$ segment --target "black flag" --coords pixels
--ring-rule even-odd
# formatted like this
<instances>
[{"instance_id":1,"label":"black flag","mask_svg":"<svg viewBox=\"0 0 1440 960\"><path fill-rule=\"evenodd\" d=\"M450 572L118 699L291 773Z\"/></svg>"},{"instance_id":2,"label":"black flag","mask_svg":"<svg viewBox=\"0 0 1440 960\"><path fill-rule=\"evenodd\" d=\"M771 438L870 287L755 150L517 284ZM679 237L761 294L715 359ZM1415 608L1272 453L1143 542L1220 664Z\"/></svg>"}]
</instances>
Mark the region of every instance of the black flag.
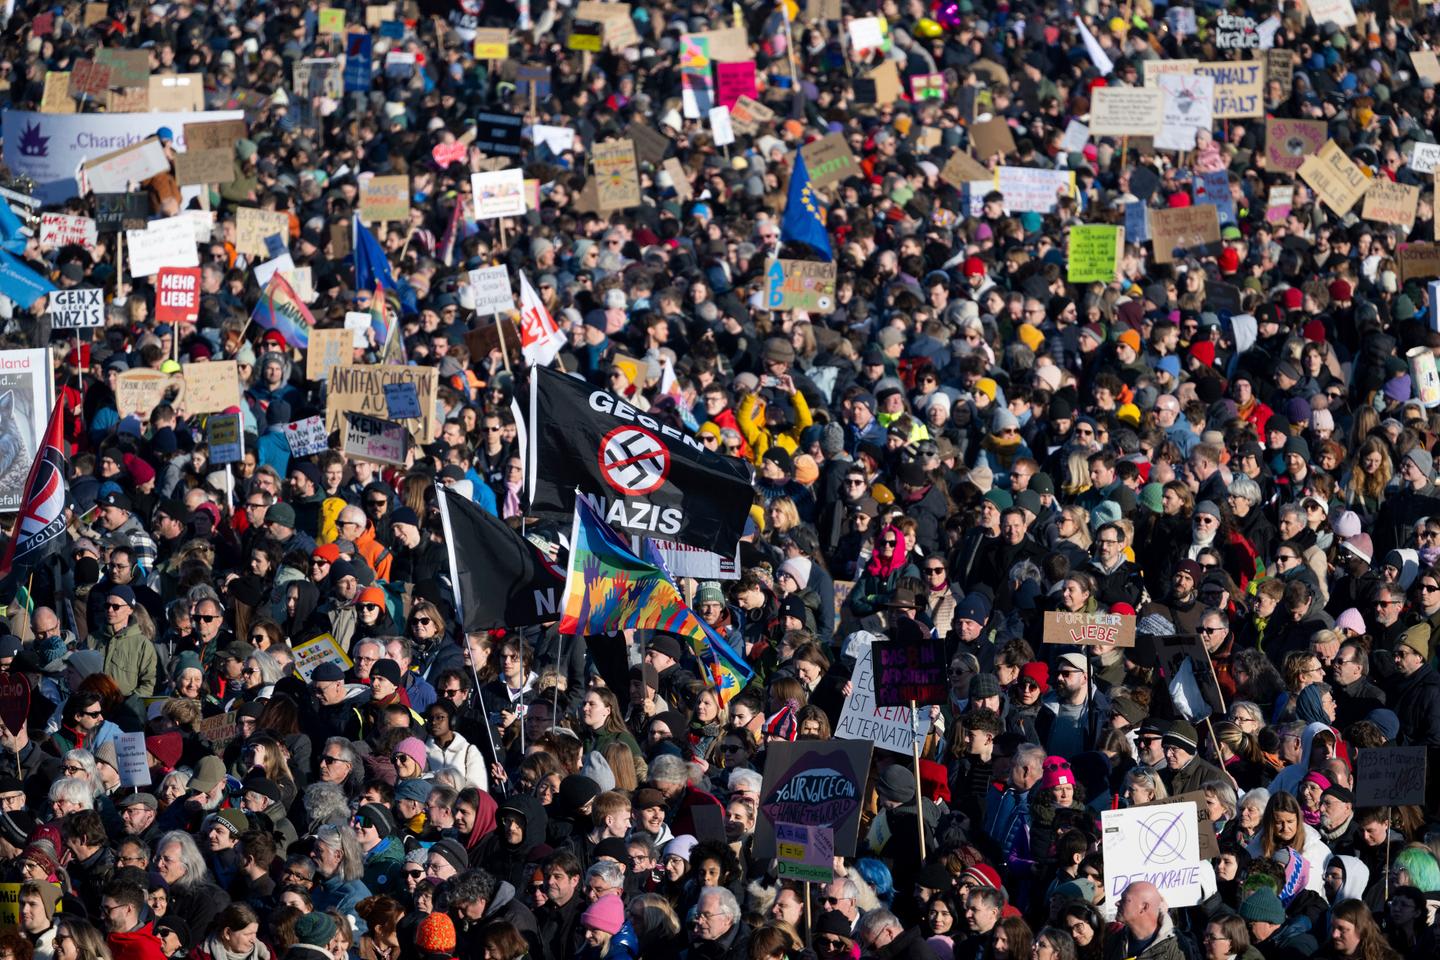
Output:
<instances>
[{"instance_id":1,"label":"black flag","mask_svg":"<svg viewBox=\"0 0 1440 960\"><path fill-rule=\"evenodd\" d=\"M534 545L468 498L441 486L437 490L459 620L466 633L496 628L526 626L559 619L558 606L565 584L565 571L541 555Z\"/></svg>"},{"instance_id":2,"label":"black flag","mask_svg":"<svg viewBox=\"0 0 1440 960\"><path fill-rule=\"evenodd\" d=\"M578 488L606 521L627 535L679 542L733 558L754 494L750 465L706 450L694 437L639 410L609 392L544 367L531 368L528 411L516 413L525 430L526 478L532 512L568 518L574 515L574 491Z\"/></svg>"}]
</instances>

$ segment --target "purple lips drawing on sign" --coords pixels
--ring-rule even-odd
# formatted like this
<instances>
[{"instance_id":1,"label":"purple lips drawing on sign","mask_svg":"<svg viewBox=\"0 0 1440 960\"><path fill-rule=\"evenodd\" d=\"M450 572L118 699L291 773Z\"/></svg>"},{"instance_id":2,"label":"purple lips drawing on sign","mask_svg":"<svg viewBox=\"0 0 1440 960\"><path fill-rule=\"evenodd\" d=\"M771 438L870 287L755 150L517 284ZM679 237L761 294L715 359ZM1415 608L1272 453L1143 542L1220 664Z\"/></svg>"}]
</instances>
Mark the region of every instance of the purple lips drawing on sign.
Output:
<instances>
[{"instance_id":1,"label":"purple lips drawing on sign","mask_svg":"<svg viewBox=\"0 0 1440 960\"><path fill-rule=\"evenodd\" d=\"M824 825L835 824L855 811L860 803L857 777L845 753L837 751L820 757L816 760L803 760L787 771L770 794L762 798L762 806L772 822L806 825Z\"/></svg>"}]
</instances>

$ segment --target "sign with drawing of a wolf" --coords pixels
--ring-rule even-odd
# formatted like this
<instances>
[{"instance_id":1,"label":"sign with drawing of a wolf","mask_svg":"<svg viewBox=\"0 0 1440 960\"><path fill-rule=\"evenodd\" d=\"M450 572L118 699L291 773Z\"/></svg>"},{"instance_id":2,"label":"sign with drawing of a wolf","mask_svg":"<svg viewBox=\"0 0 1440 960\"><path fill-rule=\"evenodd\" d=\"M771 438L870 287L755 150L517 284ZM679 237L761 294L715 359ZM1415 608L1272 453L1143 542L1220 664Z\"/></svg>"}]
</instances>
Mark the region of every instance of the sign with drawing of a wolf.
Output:
<instances>
[{"instance_id":1,"label":"sign with drawing of a wolf","mask_svg":"<svg viewBox=\"0 0 1440 960\"><path fill-rule=\"evenodd\" d=\"M28 472L36 455L51 407L53 374L50 351L43 349L0 350L0 512L16 512L22 505Z\"/></svg>"}]
</instances>

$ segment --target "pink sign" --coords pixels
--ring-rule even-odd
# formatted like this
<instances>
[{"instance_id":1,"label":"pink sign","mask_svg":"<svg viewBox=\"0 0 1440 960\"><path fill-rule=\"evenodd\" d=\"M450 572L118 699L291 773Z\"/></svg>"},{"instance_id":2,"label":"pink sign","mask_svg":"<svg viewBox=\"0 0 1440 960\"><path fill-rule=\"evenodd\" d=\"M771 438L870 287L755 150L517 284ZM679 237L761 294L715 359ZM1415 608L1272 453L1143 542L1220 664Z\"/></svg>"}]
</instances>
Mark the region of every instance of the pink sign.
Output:
<instances>
[{"instance_id":1,"label":"pink sign","mask_svg":"<svg viewBox=\"0 0 1440 960\"><path fill-rule=\"evenodd\" d=\"M758 99L756 75L756 65L754 61L731 63L716 61L717 103L730 109L741 96Z\"/></svg>"}]
</instances>

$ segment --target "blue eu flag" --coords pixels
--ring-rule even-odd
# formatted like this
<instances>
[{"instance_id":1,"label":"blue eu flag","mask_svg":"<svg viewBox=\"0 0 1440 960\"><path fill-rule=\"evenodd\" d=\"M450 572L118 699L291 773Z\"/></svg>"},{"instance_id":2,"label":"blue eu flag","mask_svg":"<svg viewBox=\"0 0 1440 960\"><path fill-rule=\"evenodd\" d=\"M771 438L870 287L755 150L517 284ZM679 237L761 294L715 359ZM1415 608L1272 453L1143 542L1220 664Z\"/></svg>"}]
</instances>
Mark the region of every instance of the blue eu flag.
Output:
<instances>
[{"instance_id":1,"label":"blue eu flag","mask_svg":"<svg viewBox=\"0 0 1440 960\"><path fill-rule=\"evenodd\" d=\"M786 204L781 227L781 243L795 242L804 243L822 255L826 261L833 260L833 254L824 220L825 213L819 199L814 192L803 156L797 151L795 169L790 180Z\"/></svg>"}]
</instances>

